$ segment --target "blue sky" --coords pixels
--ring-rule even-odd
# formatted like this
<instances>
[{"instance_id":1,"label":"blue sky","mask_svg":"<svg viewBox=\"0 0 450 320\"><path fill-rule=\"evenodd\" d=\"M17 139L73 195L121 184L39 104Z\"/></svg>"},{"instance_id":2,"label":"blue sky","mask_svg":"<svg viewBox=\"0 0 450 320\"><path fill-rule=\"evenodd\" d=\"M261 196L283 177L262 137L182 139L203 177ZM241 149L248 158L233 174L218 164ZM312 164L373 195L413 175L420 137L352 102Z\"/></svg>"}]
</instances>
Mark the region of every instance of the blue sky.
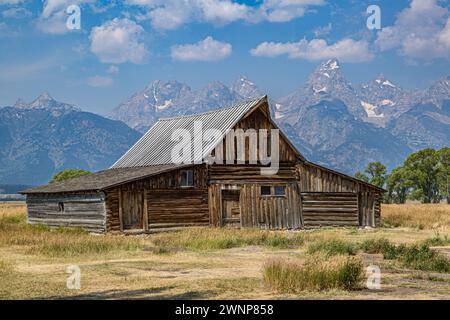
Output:
<instances>
[{"instance_id":1,"label":"blue sky","mask_svg":"<svg viewBox=\"0 0 450 320\"><path fill-rule=\"evenodd\" d=\"M341 1L319 0L272 0L246 1L224 0L143 0L109 1L79 0L0 0L0 106L12 105L19 97L28 102L46 90L58 100L76 104L85 110L106 114L122 101L155 79L183 81L197 89L215 79L228 84L243 74L251 79L273 98L283 96L302 84L319 62L335 56L340 60L346 77L354 83L369 81L380 73L405 88L424 88L435 80L450 74L450 1L431 0ZM68 15L65 10L72 4L78 5L81 11L81 30L70 30L65 26ZM368 15L366 11L369 5L378 5L381 10L381 30L369 30L366 26Z\"/></svg>"}]
</instances>

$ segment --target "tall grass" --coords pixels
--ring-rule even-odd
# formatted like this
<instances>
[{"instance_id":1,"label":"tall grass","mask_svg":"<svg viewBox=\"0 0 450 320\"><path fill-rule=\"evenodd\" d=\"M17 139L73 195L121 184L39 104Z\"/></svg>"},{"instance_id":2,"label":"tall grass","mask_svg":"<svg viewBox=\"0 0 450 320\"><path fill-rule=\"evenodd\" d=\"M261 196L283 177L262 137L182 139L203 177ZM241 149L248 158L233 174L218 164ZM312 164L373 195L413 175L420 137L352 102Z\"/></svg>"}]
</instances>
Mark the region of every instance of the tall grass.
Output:
<instances>
[{"instance_id":1,"label":"tall grass","mask_svg":"<svg viewBox=\"0 0 450 320\"><path fill-rule=\"evenodd\" d=\"M390 204L386 205L382 205L382 223L387 226L396 227L409 227L423 229L445 229L450 227L450 205L446 204L404 204L400 205Z\"/></svg>"},{"instance_id":2,"label":"tall grass","mask_svg":"<svg viewBox=\"0 0 450 320\"><path fill-rule=\"evenodd\" d=\"M304 242L303 234L297 233L292 233L258 230L244 230L217 228L191 228L183 230L164 234L153 235L152 243L159 247L196 250L203 250L226 249L245 246L264 246L274 248L286 248L296 246L301 246Z\"/></svg>"},{"instance_id":3,"label":"tall grass","mask_svg":"<svg viewBox=\"0 0 450 320\"><path fill-rule=\"evenodd\" d=\"M351 242L346 241L339 239L321 239L316 242L312 243L308 248L308 253L312 253L321 252L325 253L328 255L341 255L346 254L353 255L357 254L358 246Z\"/></svg>"},{"instance_id":4,"label":"tall grass","mask_svg":"<svg viewBox=\"0 0 450 320\"><path fill-rule=\"evenodd\" d=\"M136 250L143 248L143 242L141 239L121 236L93 236L80 229L60 228L54 229L41 225L26 225L23 213L19 214L7 214L0 216L0 246L22 246L28 254L40 254L53 257L70 257L84 255L90 255L105 254L114 251L127 250L125 251Z\"/></svg>"},{"instance_id":5,"label":"tall grass","mask_svg":"<svg viewBox=\"0 0 450 320\"><path fill-rule=\"evenodd\" d=\"M359 245L364 252L371 253L382 253L384 258L389 260L398 259L404 267L411 268L417 270L443 272L450 272L450 261L444 256L430 249L429 240L420 244L406 245L403 244L399 245L395 245L391 243L386 239L372 239L364 241ZM433 240L436 244L436 239Z\"/></svg>"},{"instance_id":6,"label":"tall grass","mask_svg":"<svg viewBox=\"0 0 450 320\"><path fill-rule=\"evenodd\" d=\"M354 290L360 288L364 278L364 267L360 258L347 256L335 256L331 257L317 254L308 257L305 263L285 260L273 260L266 262L263 268L263 278L265 283L273 290L284 293L297 293L303 291L318 291L334 289Z\"/></svg>"}]
</instances>

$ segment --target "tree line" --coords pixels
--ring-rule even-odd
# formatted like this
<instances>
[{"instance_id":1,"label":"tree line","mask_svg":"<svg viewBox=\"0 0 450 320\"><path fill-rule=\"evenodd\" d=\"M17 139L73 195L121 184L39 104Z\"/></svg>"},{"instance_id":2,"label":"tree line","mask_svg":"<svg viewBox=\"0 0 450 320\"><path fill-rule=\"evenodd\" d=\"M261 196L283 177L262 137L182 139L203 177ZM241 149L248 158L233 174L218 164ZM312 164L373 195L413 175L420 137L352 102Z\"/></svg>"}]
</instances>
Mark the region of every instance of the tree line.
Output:
<instances>
[{"instance_id":1,"label":"tree line","mask_svg":"<svg viewBox=\"0 0 450 320\"><path fill-rule=\"evenodd\" d=\"M379 162L372 162L367 165L363 172L359 171L355 175L356 178L370 183L387 190L384 196L384 202L389 203L404 203L408 200L418 200L424 203L438 203L445 199L450 205L450 148L444 148L437 150L428 148L409 155L402 165L394 169L388 174L385 166Z\"/></svg>"}]
</instances>

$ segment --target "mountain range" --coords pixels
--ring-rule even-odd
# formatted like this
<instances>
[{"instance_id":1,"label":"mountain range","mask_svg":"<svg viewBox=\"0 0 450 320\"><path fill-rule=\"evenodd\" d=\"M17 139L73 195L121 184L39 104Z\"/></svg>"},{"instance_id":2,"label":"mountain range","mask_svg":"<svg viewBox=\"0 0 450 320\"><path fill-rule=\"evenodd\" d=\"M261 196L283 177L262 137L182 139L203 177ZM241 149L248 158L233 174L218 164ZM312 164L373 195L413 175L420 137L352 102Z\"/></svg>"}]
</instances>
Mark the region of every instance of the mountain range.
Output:
<instances>
[{"instance_id":1,"label":"mountain range","mask_svg":"<svg viewBox=\"0 0 450 320\"><path fill-rule=\"evenodd\" d=\"M434 82L429 88L421 90L407 90L381 75L366 83L355 85L345 79L342 67L335 58L320 64L304 83L287 96L270 100L274 119L307 158L320 164L351 174L363 168L370 161L382 161L390 170L401 163L409 153L426 147L439 148L450 145L450 76ZM155 80L113 109L107 118L80 110L75 106L56 101L47 94L42 95L32 102L27 104L20 100L13 106L0 108L0 182L5 183L22 183L33 184L47 181L50 175L64 168L79 168L93 170L106 168L115 160L160 118L170 117L207 111L264 95L254 81L242 76L228 86L216 80L196 90L181 82Z\"/></svg>"},{"instance_id":2,"label":"mountain range","mask_svg":"<svg viewBox=\"0 0 450 320\"><path fill-rule=\"evenodd\" d=\"M88 112L84 112L79 108L73 105L55 101L48 93L44 93L30 103L26 103L20 100L13 106L0 108L0 184L23 184L34 185L47 183L54 174L64 169L73 168L80 168L92 171L96 171L109 167L119 157L140 137L140 133L130 128L122 122L110 119Z\"/></svg>"}]
</instances>

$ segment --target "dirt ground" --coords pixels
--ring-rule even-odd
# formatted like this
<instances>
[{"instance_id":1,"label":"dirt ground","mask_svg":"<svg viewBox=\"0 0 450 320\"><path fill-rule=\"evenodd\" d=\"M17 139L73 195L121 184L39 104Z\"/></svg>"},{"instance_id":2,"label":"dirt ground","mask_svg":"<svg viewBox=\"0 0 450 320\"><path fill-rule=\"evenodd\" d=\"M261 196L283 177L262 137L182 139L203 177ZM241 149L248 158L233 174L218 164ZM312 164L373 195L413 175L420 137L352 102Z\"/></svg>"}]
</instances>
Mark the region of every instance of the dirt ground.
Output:
<instances>
[{"instance_id":1,"label":"dirt ground","mask_svg":"<svg viewBox=\"0 0 450 320\"><path fill-rule=\"evenodd\" d=\"M450 274L406 269L391 260L384 260L382 256L359 253L366 265L378 265L381 270L381 288L377 290L364 289L353 291L335 290L323 292L304 292L300 294L282 294L274 292L265 286L262 279L262 267L269 259L282 257L300 259L304 259L306 252L306 246L286 249L278 249L259 246L249 246L226 249L197 251L193 250L182 250L164 253L157 253L150 247L135 251L114 251L99 255L82 255L75 258L59 257L55 258L37 254L30 254L25 245L0 246L0 262L6 271L0 272L0 299L195 299L450 299ZM355 242L374 237L384 237L395 243L412 243L430 238L436 235L437 230L399 227L395 228L363 229L331 229L312 231L298 231L318 237L335 237ZM81 288L77 290L68 290L66 284L69 274L65 271L69 265L78 265L81 271ZM436 249L450 258L450 246L442 246ZM439 236L450 237L448 229L439 229Z\"/></svg>"}]
</instances>

